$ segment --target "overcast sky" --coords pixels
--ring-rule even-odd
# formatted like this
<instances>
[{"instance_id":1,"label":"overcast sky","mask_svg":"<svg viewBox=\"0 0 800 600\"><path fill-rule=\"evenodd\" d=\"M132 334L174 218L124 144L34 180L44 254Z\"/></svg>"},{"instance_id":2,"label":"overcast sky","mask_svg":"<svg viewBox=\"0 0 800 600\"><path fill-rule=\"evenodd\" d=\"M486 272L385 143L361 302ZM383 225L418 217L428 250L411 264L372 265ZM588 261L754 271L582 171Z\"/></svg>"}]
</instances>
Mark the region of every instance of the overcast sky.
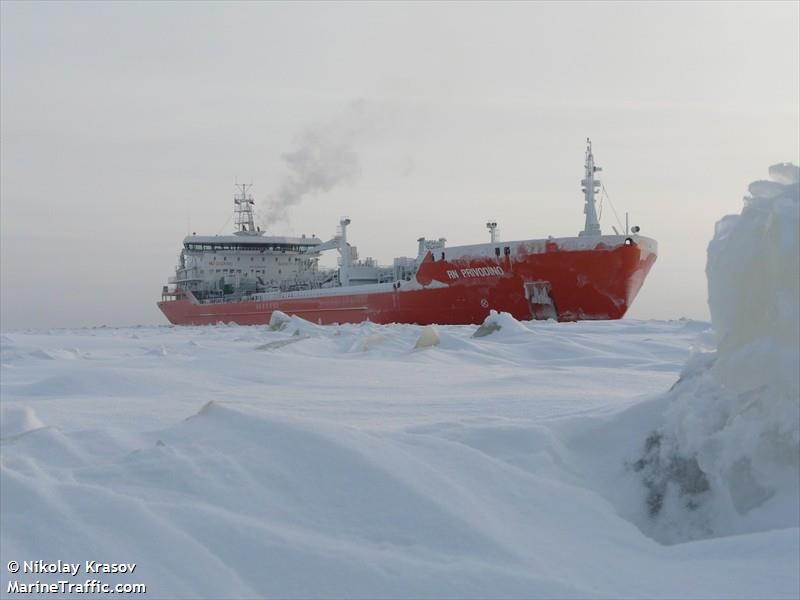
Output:
<instances>
[{"instance_id":1,"label":"overcast sky","mask_svg":"<svg viewBox=\"0 0 800 600\"><path fill-rule=\"evenodd\" d=\"M209 3L1 2L0 7L0 102L1 298L2 328L165 323L155 304L176 262L182 237L190 230L208 234L229 231L234 181L251 181L262 219L287 173L285 155L299 152L310 139L323 142L333 161L330 187L287 209L289 220L275 223L270 232L332 235L341 214L352 218L349 236L361 254L388 264L394 256L415 256L417 237L447 237L449 246L486 240L485 220L497 220L503 240L574 235L583 227L581 180L585 137L591 136L606 188L622 221L625 213L660 244L660 257L628 316L639 318L706 318L705 250L717 219L739 210L749 181L765 177L770 163L798 160L800 140L800 16L797 2L621 3ZM614 213L605 205L602 225L610 233Z\"/></svg>"}]
</instances>

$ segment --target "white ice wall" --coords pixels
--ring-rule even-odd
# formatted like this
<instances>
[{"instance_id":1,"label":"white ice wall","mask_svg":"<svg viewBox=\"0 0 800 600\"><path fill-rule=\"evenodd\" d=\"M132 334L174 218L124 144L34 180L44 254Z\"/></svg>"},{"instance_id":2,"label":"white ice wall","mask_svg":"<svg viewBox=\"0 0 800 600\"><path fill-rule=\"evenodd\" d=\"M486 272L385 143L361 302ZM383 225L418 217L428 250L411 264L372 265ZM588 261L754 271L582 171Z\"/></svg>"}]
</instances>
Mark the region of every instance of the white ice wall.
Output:
<instances>
[{"instance_id":1,"label":"white ice wall","mask_svg":"<svg viewBox=\"0 0 800 600\"><path fill-rule=\"evenodd\" d=\"M800 168L781 163L770 168L770 180L751 183L741 214L726 216L717 223L715 235L708 248L707 272L715 351L697 354L687 365L678 384L674 387L663 430L657 435L644 472L656 524L656 536L668 541L800 525L798 482L800 470L800 199L798 184Z\"/></svg>"}]
</instances>

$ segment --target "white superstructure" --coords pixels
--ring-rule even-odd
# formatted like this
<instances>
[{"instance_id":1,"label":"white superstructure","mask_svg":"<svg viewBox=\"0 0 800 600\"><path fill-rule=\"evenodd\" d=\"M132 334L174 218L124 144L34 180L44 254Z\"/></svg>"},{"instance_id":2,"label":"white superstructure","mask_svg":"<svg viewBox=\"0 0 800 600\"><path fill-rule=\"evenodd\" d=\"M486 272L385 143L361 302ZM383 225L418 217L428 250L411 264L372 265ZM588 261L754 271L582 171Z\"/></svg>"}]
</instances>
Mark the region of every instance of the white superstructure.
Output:
<instances>
[{"instance_id":1,"label":"white superstructure","mask_svg":"<svg viewBox=\"0 0 800 600\"><path fill-rule=\"evenodd\" d=\"M181 288L205 295L229 294L234 290L252 292L284 288L287 282L303 285L308 279L309 275L317 272L318 254L305 252L322 242L316 237L236 236L203 236L191 235L184 238L175 277L170 279L170 283L178 284Z\"/></svg>"},{"instance_id":2,"label":"white superstructure","mask_svg":"<svg viewBox=\"0 0 800 600\"><path fill-rule=\"evenodd\" d=\"M249 192L250 184L236 184L239 192L234 198L235 230L232 235L199 236L194 233L185 237L174 276L169 278L169 283L182 290L191 292L199 300L211 301L224 298L256 298L264 294L383 283L410 279L416 271L423 254L415 259L403 257L395 260L393 266L381 267L371 256L359 261L357 248L347 242L347 227L351 221L346 217L341 218L336 236L325 242L315 236L288 237L284 236L268 236L255 225L253 210L254 201ZM318 266L322 251L335 250L339 252L338 269L325 269ZM427 243L433 247L443 247L443 240ZM168 286L163 293L171 293Z\"/></svg>"}]
</instances>

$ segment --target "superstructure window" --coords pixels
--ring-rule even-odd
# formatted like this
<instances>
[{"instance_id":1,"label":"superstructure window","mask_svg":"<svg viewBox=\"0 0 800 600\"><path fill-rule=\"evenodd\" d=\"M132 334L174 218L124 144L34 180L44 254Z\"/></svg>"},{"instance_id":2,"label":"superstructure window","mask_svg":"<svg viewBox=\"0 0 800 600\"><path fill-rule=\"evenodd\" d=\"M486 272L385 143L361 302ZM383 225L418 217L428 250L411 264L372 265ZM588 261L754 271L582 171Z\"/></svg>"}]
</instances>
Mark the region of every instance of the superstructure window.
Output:
<instances>
[{"instance_id":1,"label":"superstructure window","mask_svg":"<svg viewBox=\"0 0 800 600\"><path fill-rule=\"evenodd\" d=\"M219 252L223 255L223 260L227 260L226 254L234 253L234 257L241 252L251 257L251 262L255 262L253 255L257 252L262 256L262 262L266 262L265 254L269 255L280 254L291 254L298 255L317 245L308 243L277 243L261 239L262 243L230 241L184 242L183 247L188 252L215 254ZM241 262L241 258L237 256L237 261Z\"/></svg>"}]
</instances>

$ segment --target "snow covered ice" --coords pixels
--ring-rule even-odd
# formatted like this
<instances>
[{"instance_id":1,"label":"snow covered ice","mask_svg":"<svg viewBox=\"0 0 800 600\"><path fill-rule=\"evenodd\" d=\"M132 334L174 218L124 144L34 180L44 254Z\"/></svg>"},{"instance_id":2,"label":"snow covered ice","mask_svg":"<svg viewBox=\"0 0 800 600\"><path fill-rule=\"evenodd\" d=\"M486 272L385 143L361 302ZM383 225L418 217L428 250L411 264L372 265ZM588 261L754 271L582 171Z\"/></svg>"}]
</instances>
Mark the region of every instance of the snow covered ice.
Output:
<instances>
[{"instance_id":1,"label":"snow covered ice","mask_svg":"<svg viewBox=\"0 0 800 600\"><path fill-rule=\"evenodd\" d=\"M4 332L1 342L0 465L0 565L25 560L137 563L134 574L103 575L104 583L146 583L151 597L543 597L656 597L795 598L800 596L798 507L798 210L796 168L780 166L768 182L753 184L743 214L721 220L709 250L708 275L713 326L697 321L517 322L508 315L491 315L476 337L477 326L349 325L323 327L281 314L264 327L152 327ZM57 581L63 575L19 575L19 581ZM414 349L421 337L436 342ZM3 571L3 598L10 573Z\"/></svg>"},{"instance_id":2,"label":"snow covered ice","mask_svg":"<svg viewBox=\"0 0 800 600\"><path fill-rule=\"evenodd\" d=\"M699 352L690 360L673 390L666 397L665 422L651 435L648 454L640 464L651 489L652 511L656 518L642 524L658 538L668 542L694 538L800 526L800 273L800 200L798 167L781 163L770 168L771 180L751 183L742 214L726 216L718 224L708 250L709 305L715 334L709 352Z\"/></svg>"},{"instance_id":3,"label":"snow covered ice","mask_svg":"<svg viewBox=\"0 0 800 600\"><path fill-rule=\"evenodd\" d=\"M608 481L627 476L630 496L643 504L645 490L624 463L636 453L647 429L631 412L655 419L648 405L674 382L696 337L708 325L699 322L525 323L473 339L474 327L439 327L439 345L414 351L423 327L364 324L321 328L309 323L299 336L296 320L277 332L265 327L150 328L10 332L2 342L2 563L18 559L136 561L136 575L157 597L350 596L504 596L508 597L793 596L797 591L798 530L789 528L665 547L636 528L609 497ZM80 347L80 359L62 349ZM108 581L133 581L127 574Z\"/></svg>"}]
</instances>

